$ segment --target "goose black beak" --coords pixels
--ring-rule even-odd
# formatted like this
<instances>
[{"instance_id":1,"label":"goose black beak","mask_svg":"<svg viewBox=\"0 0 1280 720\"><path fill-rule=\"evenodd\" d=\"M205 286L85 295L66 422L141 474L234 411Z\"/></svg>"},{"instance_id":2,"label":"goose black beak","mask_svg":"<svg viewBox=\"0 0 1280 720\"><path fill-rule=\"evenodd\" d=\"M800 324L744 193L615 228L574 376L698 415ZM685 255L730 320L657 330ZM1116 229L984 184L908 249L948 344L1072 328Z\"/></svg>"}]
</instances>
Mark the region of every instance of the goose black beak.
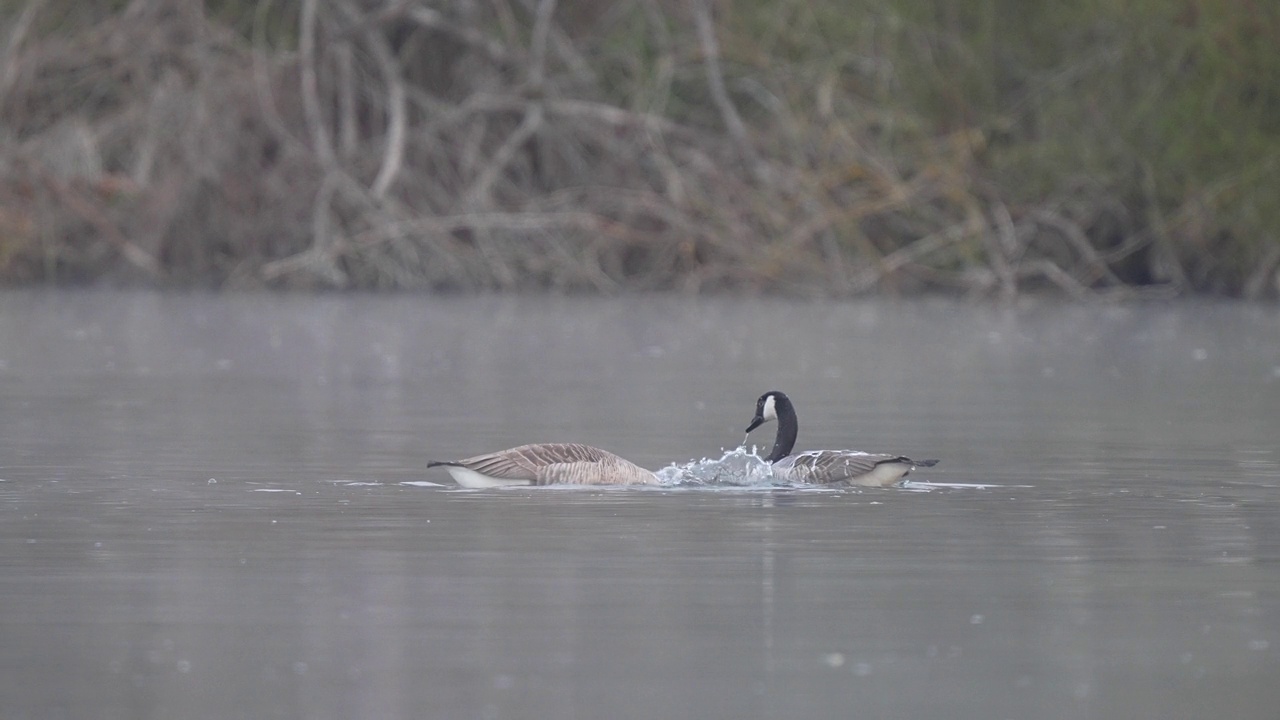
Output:
<instances>
[{"instance_id":1,"label":"goose black beak","mask_svg":"<svg viewBox=\"0 0 1280 720\"><path fill-rule=\"evenodd\" d=\"M749 433L756 428L763 424L765 421L760 415L756 415L752 420L745 432Z\"/></svg>"}]
</instances>

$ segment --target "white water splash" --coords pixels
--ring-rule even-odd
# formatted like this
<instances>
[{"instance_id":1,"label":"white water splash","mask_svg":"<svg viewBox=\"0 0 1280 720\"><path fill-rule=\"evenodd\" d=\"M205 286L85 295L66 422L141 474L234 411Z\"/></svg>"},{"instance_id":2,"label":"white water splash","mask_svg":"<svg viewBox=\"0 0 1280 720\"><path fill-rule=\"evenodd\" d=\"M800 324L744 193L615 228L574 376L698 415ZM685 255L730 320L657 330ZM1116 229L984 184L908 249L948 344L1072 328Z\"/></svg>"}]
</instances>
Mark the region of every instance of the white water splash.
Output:
<instances>
[{"instance_id":1,"label":"white water splash","mask_svg":"<svg viewBox=\"0 0 1280 720\"><path fill-rule=\"evenodd\" d=\"M774 474L772 465L761 458L756 447L744 446L725 451L718 459L704 458L668 466L655 472L663 484L669 486L789 487L794 485Z\"/></svg>"},{"instance_id":2,"label":"white water splash","mask_svg":"<svg viewBox=\"0 0 1280 720\"><path fill-rule=\"evenodd\" d=\"M724 452L719 458L704 458L683 463L674 463L655 472L664 487L751 488L763 489L774 488L845 491L857 489L842 485L832 486L796 484L775 473L775 466L765 461L759 454L759 448L755 446L741 446ZM929 492L947 490L983 490L1005 487L1031 487L1027 486L1008 486L986 483L959 483L919 481L909 479L895 488L911 492Z\"/></svg>"}]
</instances>

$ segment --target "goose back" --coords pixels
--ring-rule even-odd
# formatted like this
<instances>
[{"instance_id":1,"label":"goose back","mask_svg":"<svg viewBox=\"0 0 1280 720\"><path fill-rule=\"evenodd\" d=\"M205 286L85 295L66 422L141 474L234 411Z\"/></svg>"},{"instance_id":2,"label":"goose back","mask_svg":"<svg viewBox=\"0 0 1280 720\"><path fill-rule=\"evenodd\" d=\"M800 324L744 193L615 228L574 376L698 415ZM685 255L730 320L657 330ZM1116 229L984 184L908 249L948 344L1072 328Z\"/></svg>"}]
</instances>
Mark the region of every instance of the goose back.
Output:
<instances>
[{"instance_id":1,"label":"goose back","mask_svg":"<svg viewBox=\"0 0 1280 720\"><path fill-rule=\"evenodd\" d=\"M806 452L785 458L773 464L774 472L792 482L810 484L838 484L880 487L892 485L900 481L915 467L928 467L936 464L936 460L914 461L907 457L887 454L874 454L852 451L819 450Z\"/></svg>"}]
</instances>

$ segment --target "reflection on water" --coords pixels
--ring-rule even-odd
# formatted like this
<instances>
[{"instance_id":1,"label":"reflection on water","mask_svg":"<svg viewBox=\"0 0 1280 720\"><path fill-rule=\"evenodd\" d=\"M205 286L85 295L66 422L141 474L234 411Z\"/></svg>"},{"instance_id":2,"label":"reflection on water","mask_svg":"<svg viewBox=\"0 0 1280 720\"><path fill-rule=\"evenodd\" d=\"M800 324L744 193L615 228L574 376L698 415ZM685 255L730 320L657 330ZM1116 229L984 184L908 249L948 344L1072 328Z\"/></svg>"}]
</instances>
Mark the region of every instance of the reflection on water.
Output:
<instances>
[{"instance_id":1,"label":"reflection on water","mask_svg":"<svg viewBox=\"0 0 1280 720\"><path fill-rule=\"evenodd\" d=\"M825 305L777 301L476 299L8 293L0 301L0 698L6 718L361 717L1273 718L1280 695L1280 454L1280 311L1258 306L1065 307L1008 312L935 303ZM767 389L785 389L800 410L800 449L845 448L942 458L901 489L790 488L738 480L754 460L735 449L755 399ZM551 439L591 442L681 480L659 488L460 491L425 462Z\"/></svg>"}]
</instances>

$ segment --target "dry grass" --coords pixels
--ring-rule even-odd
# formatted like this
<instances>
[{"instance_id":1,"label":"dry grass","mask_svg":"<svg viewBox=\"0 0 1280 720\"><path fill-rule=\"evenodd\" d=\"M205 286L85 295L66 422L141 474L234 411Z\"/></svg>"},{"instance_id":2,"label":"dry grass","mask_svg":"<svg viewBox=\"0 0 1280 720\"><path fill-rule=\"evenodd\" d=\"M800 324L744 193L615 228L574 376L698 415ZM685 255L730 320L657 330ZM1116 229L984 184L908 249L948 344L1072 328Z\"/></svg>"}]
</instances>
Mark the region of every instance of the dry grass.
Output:
<instances>
[{"instance_id":1,"label":"dry grass","mask_svg":"<svg viewBox=\"0 0 1280 720\"><path fill-rule=\"evenodd\" d=\"M96 16L53 0L35 0L10 8L0 81L0 277L12 282L138 282L163 286L598 291L662 290L775 292L829 296L934 290L1007 298L1048 287L1075 297L1167 296L1207 286L1183 272L1168 238L1170 217L1138 217L1106 187L1066 183L1032 202L1014 200L985 170L992 132L964 125L948 132L900 130L928 124L894 109L872 107L856 86L827 71L810 78L759 50L713 16L709 0L687 4L650 0L556 5L555 0L489 0L441 8L407 0L308 0L248 5L136 0ZM1270 293L1280 254L1271 250L1253 281L1259 295Z\"/></svg>"}]
</instances>

